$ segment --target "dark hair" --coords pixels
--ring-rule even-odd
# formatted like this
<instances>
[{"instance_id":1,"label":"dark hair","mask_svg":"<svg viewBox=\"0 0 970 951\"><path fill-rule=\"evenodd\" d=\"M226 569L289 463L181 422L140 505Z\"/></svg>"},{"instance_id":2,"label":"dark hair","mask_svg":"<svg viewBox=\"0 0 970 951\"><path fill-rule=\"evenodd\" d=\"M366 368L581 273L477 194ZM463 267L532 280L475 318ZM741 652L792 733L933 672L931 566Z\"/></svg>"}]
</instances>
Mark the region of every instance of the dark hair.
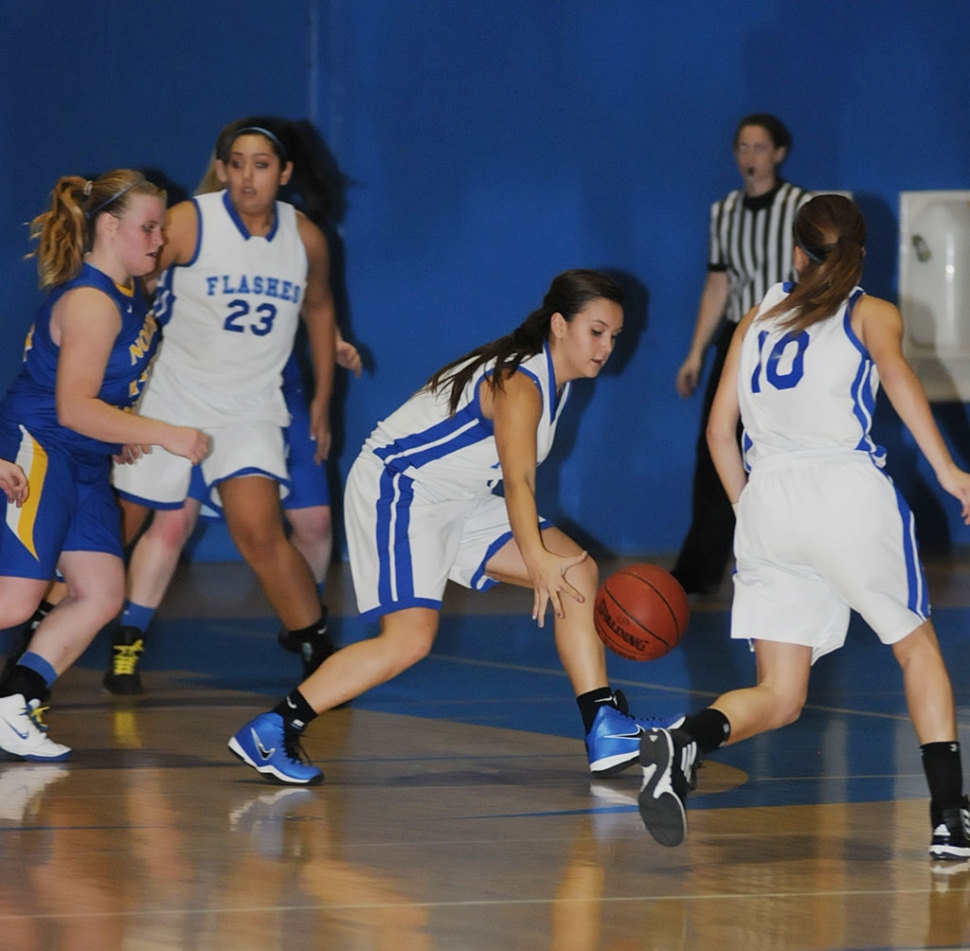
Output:
<instances>
[{"instance_id":1,"label":"dark hair","mask_svg":"<svg viewBox=\"0 0 970 951\"><path fill-rule=\"evenodd\" d=\"M323 229L340 221L346 212L345 193L349 183L323 139L313 125L307 120L289 120L273 116L250 116L230 123L221 130L215 145L214 157L224 163L228 162L233 144L239 135L248 132L265 135L282 166L288 161L293 163L293 170L289 183L281 188L279 197L297 206L316 224ZM212 190L209 173L196 192Z\"/></svg>"},{"instance_id":2,"label":"dark hair","mask_svg":"<svg viewBox=\"0 0 970 951\"><path fill-rule=\"evenodd\" d=\"M781 325L796 332L833 315L861 278L865 249L866 227L858 206L845 196L823 193L813 198L800 208L793 226L794 243L808 256L808 265L801 271L797 285L786 298L766 313L764 317L789 314Z\"/></svg>"},{"instance_id":3,"label":"dark hair","mask_svg":"<svg viewBox=\"0 0 970 951\"><path fill-rule=\"evenodd\" d=\"M593 300L606 299L623 306L623 291L613 279L604 273L588 269L573 269L562 273L554 278L541 306L532 312L512 333L477 348L438 370L424 386L433 393L443 386L450 386L449 407L452 414L456 411L464 389L479 368L491 361L495 360L495 371L486 379L493 389L502 389L506 377L514 373L522 361L540 352L549 337L552 316L559 312L569 323Z\"/></svg>"},{"instance_id":4,"label":"dark hair","mask_svg":"<svg viewBox=\"0 0 970 951\"><path fill-rule=\"evenodd\" d=\"M166 192L144 178L143 173L130 169L115 169L90 180L77 176L63 176L57 181L51 194L49 209L34 218L30 224L30 238L38 241L38 248L27 256L37 256L40 287L44 288L58 286L75 277L81 270L85 253L91 250L96 233L96 222L103 213L123 217L127 211L131 200L138 193L166 200Z\"/></svg>"},{"instance_id":5,"label":"dark hair","mask_svg":"<svg viewBox=\"0 0 970 951\"><path fill-rule=\"evenodd\" d=\"M736 148L742 131L745 127L758 126L766 130L774 143L775 148L786 148L786 156L792 148L792 138L790 132L781 120L769 113L755 113L742 118L736 128L732 147Z\"/></svg>"}]
</instances>

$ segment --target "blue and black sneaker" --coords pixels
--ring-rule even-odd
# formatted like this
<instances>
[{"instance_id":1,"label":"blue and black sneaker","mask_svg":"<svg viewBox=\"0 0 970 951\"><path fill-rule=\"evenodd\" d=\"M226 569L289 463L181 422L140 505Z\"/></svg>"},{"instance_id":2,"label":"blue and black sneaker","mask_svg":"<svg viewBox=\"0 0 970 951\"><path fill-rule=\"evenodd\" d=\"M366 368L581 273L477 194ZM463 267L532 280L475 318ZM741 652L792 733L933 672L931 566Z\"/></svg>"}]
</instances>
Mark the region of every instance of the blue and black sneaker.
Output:
<instances>
[{"instance_id":1,"label":"blue and black sneaker","mask_svg":"<svg viewBox=\"0 0 970 951\"><path fill-rule=\"evenodd\" d=\"M273 782L294 785L316 785L323 781L323 772L310 764L300 742L302 734L297 730L285 728L283 718L276 712L267 712L256 717L239 730L228 742L229 748L234 755Z\"/></svg>"},{"instance_id":2,"label":"blue and black sneaker","mask_svg":"<svg viewBox=\"0 0 970 951\"><path fill-rule=\"evenodd\" d=\"M638 718L629 714L626 700L622 692L618 690L613 694L613 704L604 703L598 711L585 740L591 774L602 777L615 775L638 762L641 738L651 729L679 726L683 720L682 714L665 717Z\"/></svg>"}]
</instances>

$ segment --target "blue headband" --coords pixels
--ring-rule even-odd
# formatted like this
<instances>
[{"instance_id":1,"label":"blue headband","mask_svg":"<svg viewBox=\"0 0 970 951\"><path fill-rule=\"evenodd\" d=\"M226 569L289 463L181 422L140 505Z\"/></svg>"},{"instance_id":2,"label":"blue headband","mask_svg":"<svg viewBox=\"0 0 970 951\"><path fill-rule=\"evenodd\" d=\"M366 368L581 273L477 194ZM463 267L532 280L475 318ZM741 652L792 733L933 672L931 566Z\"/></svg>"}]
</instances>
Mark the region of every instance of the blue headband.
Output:
<instances>
[{"instance_id":1,"label":"blue headband","mask_svg":"<svg viewBox=\"0 0 970 951\"><path fill-rule=\"evenodd\" d=\"M257 133L262 135L272 142L280 151L282 160L284 164L289 161L287 149L275 134L265 128L257 126L247 126L236 131L233 141L240 136L249 133Z\"/></svg>"},{"instance_id":2,"label":"blue headband","mask_svg":"<svg viewBox=\"0 0 970 951\"><path fill-rule=\"evenodd\" d=\"M805 246L801 241L796 239L796 244L806 255L813 263L822 263L827 255L828 251L822 256L820 256L816 253L814 253Z\"/></svg>"}]
</instances>

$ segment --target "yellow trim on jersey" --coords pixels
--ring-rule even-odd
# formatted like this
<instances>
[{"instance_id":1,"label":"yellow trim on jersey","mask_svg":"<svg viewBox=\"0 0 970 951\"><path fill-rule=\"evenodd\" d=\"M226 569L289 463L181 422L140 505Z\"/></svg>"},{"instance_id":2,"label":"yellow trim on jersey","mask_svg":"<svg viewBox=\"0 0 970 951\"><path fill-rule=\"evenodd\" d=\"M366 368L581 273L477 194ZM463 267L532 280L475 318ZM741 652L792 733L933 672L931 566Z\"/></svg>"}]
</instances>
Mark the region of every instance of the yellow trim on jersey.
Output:
<instances>
[{"instance_id":1,"label":"yellow trim on jersey","mask_svg":"<svg viewBox=\"0 0 970 951\"><path fill-rule=\"evenodd\" d=\"M21 426L23 436L18 452L16 460L27 476L29 488L28 498L21 508L8 504L6 516L7 525L36 560L39 560L34 541L34 529L48 467L48 455L42 446Z\"/></svg>"}]
</instances>

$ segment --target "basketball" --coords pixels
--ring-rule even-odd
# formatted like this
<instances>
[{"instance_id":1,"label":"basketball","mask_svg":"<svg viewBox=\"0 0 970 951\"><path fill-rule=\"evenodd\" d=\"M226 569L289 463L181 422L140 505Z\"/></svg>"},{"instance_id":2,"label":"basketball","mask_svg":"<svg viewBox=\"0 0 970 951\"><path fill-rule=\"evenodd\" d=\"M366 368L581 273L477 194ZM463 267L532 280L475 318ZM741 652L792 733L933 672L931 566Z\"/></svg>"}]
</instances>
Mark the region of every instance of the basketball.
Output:
<instances>
[{"instance_id":1,"label":"basketball","mask_svg":"<svg viewBox=\"0 0 970 951\"><path fill-rule=\"evenodd\" d=\"M689 605L687 595L677 580L667 571L651 564L634 564L618 570L603 581L599 589L594 607L594 620L597 633L605 645L616 654L628 659L642 661L660 659L675 648L682 638L689 619Z\"/></svg>"}]
</instances>

